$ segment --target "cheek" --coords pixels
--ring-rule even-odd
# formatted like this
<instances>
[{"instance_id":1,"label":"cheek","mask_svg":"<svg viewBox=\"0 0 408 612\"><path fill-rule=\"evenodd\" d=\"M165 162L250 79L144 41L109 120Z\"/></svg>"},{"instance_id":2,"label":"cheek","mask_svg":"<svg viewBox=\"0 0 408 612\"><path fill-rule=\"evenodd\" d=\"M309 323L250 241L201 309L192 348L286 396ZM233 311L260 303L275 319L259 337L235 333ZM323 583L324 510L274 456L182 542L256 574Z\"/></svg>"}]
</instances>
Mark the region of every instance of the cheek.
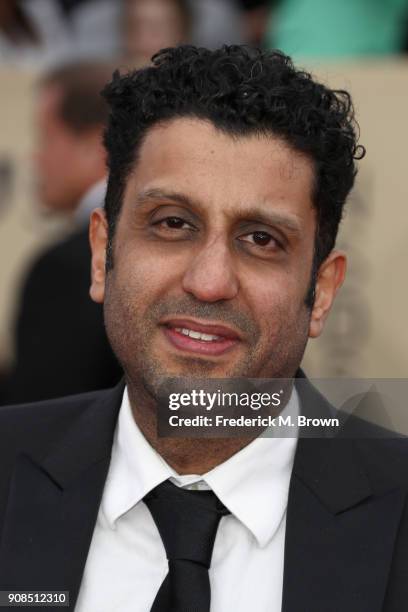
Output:
<instances>
[{"instance_id":1,"label":"cheek","mask_svg":"<svg viewBox=\"0 0 408 612\"><path fill-rule=\"evenodd\" d=\"M44 154L40 158L38 166L39 173L41 174L45 182L60 189L69 189L72 183L76 183L77 171L75 163L76 158L67 147L61 146L53 146L48 148Z\"/></svg>"},{"instance_id":2,"label":"cheek","mask_svg":"<svg viewBox=\"0 0 408 612\"><path fill-rule=\"evenodd\" d=\"M54 176L56 172L61 173L61 165L60 160L58 156L53 153L53 148L48 148L38 151L36 162L36 170L47 179L50 175Z\"/></svg>"},{"instance_id":3,"label":"cheek","mask_svg":"<svg viewBox=\"0 0 408 612\"><path fill-rule=\"evenodd\" d=\"M168 258L158 258L150 257L148 253L135 250L125 258L119 249L114 255L114 268L113 272L115 276L114 287L111 294L119 299L121 303L121 309L126 311L125 315L128 320L132 318L135 324L145 315L154 304L167 294L172 284L170 270L174 270L173 266L169 264Z\"/></svg>"},{"instance_id":4,"label":"cheek","mask_svg":"<svg viewBox=\"0 0 408 612\"><path fill-rule=\"evenodd\" d=\"M247 283L245 289L246 295L251 297L249 306L253 319L260 322L261 338L265 339L261 344L268 345L282 337L293 334L299 328L303 329L306 310L304 304L306 290L305 281L301 282L292 275L276 274L267 279L253 283Z\"/></svg>"},{"instance_id":5,"label":"cheek","mask_svg":"<svg viewBox=\"0 0 408 612\"><path fill-rule=\"evenodd\" d=\"M170 246L130 237L122 240L115 240L114 251L114 264L121 285L128 288L129 292L134 292L146 296L146 300L157 297L176 286L180 287L183 274L188 264L188 253L184 252L178 252Z\"/></svg>"},{"instance_id":6,"label":"cheek","mask_svg":"<svg viewBox=\"0 0 408 612\"><path fill-rule=\"evenodd\" d=\"M264 274L257 277L252 276L251 281L249 275L245 275L245 284L242 284L243 294L250 297L251 303L251 308L261 322L264 318L269 319L273 319L276 314L281 311L285 311L288 317L297 312L299 306L303 301L306 288L304 287L305 283L295 276L291 270L285 271L280 270L269 274Z\"/></svg>"}]
</instances>

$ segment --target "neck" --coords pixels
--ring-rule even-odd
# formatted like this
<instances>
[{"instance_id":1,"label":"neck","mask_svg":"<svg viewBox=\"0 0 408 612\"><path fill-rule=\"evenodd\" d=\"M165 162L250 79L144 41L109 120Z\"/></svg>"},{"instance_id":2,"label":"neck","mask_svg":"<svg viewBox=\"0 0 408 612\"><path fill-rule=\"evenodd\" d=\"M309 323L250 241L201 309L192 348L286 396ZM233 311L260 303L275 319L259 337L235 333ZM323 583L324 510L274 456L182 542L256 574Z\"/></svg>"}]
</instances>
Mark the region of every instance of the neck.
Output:
<instances>
[{"instance_id":1,"label":"neck","mask_svg":"<svg viewBox=\"0 0 408 612\"><path fill-rule=\"evenodd\" d=\"M224 462L251 442L257 436L241 438L181 438L159 437L157 433L157 405L153 399L139 389L135 389L132 385L128 383L128 392L133 416L139 428L148 442L178 474L195 474L202 475Z\"/></svg>"}]
</instances>

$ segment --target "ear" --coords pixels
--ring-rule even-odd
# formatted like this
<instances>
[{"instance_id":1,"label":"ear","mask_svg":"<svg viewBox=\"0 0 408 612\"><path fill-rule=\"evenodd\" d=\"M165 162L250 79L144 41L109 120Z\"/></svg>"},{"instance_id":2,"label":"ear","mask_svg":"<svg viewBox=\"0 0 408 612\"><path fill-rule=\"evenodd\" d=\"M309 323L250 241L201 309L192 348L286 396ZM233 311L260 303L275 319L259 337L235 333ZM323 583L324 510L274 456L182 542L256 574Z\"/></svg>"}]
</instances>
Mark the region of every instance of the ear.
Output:
<instances>
[{"instance_id":1,"label":"ear","mask_svg":"<svg viewBox=\"0 0 408 612\"><path fill-rule=\"evenodd\" d=\"M103 303L104 299L106 274L105 268L107 241L108 243L108 227L106 217L102 208L97 208L91 212L89 234L92 253L91 276L92 278L90 290L90 295L93 301L99 303Z\"/></svg>"},{"instance_id":2,"label":"ear","mask_svg":"<svg viewBox=\"0 0 408 612\"><path fill-rule=\"evenodd\" d=\"M319 336L323 330L324 324L333 304L337 292L340 288L345 278L347 260L345 254L340 251L332 251L320 267L318 273L315 292L315 299L311 315L309 327L309 337L314 338Z\"/></svg>"}]
</instances>

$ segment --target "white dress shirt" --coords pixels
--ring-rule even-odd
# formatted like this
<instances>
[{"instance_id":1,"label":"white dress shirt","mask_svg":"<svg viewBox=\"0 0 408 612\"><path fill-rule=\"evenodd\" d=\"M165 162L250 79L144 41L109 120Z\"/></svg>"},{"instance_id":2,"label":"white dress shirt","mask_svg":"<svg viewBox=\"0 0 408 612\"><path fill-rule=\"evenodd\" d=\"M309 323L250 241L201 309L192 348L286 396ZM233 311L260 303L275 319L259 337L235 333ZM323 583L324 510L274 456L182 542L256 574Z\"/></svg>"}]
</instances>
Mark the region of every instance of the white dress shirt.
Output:
<instances>
[{"instance_id":1,"label":"white dress shirt","mask_svg":"<svg viewBox=\"0 0 408 612\"><path fill-rule=\"evenodd\" d=\"M79 612L149 612L158 590L168 571L168 567L164 547L157 529L143 498L151 489L169 478L180 487L211 488L231 513L221 519L215 541L209 574L211 589L211 612L280 612L282 596L285 528L289 484L294 460L297 438L257 438L229 459L203 475L178 475L149 444L134 421L126 388L125 390L114 438L111 461L75 610ZM295 390L285 410L296 416L299 412L297 394Z\"/></svg>"}]
</instances>

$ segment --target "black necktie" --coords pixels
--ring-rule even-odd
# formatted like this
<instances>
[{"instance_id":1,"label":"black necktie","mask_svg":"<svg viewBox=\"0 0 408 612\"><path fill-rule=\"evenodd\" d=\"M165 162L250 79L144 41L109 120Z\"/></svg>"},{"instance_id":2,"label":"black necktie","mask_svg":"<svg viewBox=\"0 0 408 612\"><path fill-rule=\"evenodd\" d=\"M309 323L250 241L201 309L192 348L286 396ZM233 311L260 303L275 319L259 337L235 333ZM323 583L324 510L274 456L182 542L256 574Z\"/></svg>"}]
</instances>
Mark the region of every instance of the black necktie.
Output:
<instances>
[{"instance_id":1,"label":"black necktie","mask_svg":"<svg viewBox=\"0 0 408 612\"><path fill-rule=\"evenodd\" d=\"M165 548L169 566L169 571L158 592L151 608L151 612L210 612L210 587L208 571L210 566L213 547L219 522L222 516L230 513L212 491L193 491L180 488L166 480L150 492L144 500L152 515L161 536Z\"/></svg>"}]
</instances>

